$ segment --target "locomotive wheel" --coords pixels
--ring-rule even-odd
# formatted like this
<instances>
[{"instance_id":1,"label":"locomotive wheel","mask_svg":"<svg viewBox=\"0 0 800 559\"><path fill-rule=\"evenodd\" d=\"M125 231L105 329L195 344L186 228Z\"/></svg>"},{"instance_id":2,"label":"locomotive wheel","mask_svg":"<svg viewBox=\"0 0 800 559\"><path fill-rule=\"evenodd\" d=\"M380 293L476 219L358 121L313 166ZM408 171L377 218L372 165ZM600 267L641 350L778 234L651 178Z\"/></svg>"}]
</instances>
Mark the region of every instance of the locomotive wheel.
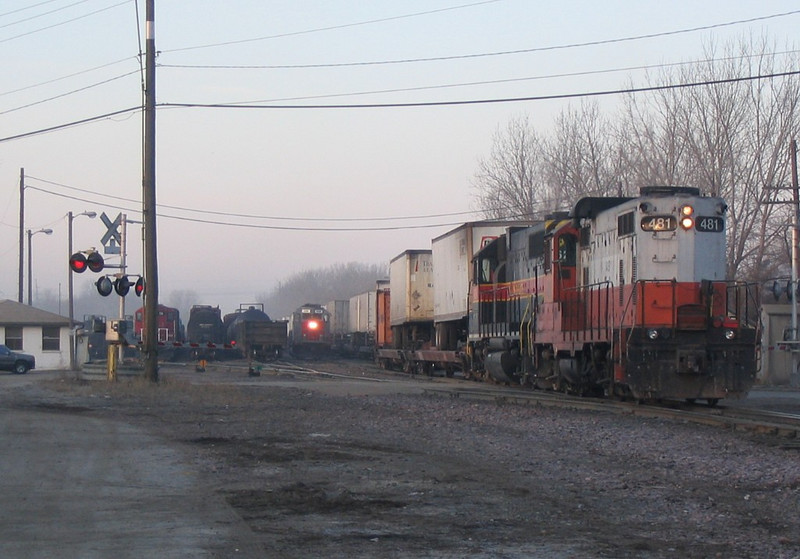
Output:
<instances>
[{"instance_id":1,"label":"locomotive wheel","mask_svg":"<svg viewBox=\"0 0 800 559\"><path fill-rule=\"evenodd\" d=\"M716 407L719 402L719 399L717 398L710 398L706 400L709 407Z\"/></svg>"}]
</instances>

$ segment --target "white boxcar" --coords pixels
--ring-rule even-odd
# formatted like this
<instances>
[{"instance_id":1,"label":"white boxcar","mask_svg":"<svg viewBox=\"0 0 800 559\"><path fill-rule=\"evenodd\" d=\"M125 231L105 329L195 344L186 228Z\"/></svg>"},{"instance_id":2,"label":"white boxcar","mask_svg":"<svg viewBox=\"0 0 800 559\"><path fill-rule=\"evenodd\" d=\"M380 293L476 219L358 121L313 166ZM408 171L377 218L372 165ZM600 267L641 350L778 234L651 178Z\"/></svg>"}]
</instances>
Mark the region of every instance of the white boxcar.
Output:
<instances>
[{"instance_id":1,"label":"white boxcar","mask_svg":"<svg viewBox=\"0 0 800 559\"><path fill-rule=\"evenodd\" d=\"M432 253L434 265L433 274L433 283L435 287L433 306L433 317L435 322L459 320L467 316L468 310L469 287L473 274L471 259L482 247L504 233L508 226L530 225L534 222L506 221L478 221L466 223L432 240Z\"/></svg>"},{"instance_id":2,"label":"white boxcar","mask_svg":"<svg viewBox=\"0 0 800 559\"><path fill-rule=\"evenodd\" d=\"M394 258L390 263L390 285L391 297L390 304L391 326L414 322L433 321L433 263L431 250L407 250Z\"/></svg>"},{"instance_id":3,"label":"white boxcar","mask_svg":"<svg viewBox=\"0 0 800 559\"><path fill-rule=\"evenodd\" d=\"M330 333L337 338L345 335L348 333L349 323L349 300L335 300L323 305L330 314Z\"/></svg>"},{"instance_id":4,"label":"white boxcar","mask_svg":"<svg viewBox=\"0 0 800 559\"><path fill-rule=\"evenodd\" d=\"M373 290L351 297L349 301L349 333L366 333L374 336L376 329L376 319L377 315L376 304L377 291Z\"/></svg>"}]
</instances>

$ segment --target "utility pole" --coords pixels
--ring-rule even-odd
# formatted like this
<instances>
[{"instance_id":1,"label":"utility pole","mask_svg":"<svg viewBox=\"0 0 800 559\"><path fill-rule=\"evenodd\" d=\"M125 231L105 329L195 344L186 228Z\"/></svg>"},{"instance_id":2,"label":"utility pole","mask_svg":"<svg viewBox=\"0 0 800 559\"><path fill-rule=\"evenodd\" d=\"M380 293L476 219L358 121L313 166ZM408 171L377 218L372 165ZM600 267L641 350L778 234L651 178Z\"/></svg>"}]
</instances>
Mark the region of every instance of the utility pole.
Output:
<instances>
[{"instance_id":1,"label":"utility pole","mask_svg":"<svg viewBox=\"0 0 800 559\"><path fill-rule=\"evenodd\" d=\"M144 137L143 190L144 254L144 273L146 284L144 295L144 371L146 379L157 383L159 379L158 362L157 327L158 283L156 229L156 177L155 144L156 138L155 97L155 13L154 0L146 0L146 33Z\"/></svg>"},{"instance_id":2,"label":"utility pole","mask_svg":"<svg viewBox=\"0 0 800 559\"><path fill-rule=\"evenodd\" d=\"M792 358L792 369L790 373L790 385L794 387L800 386L800 372L798 368L800 364L800 351L798 331L798 306L797 302L798 294L798 265L800 258L800 195L798 184L797 159L797 140L791 140L791 165L793 198L792 209L792 241L791 264L791 288L792 314L791 318L792 334Z\"/></svg>"},{"instance_id":3,"label":"utility pole","mask_svg":"<svg viewBox=\"0 0 800 559\"><path fill-rule=\"evenodd\" d=\"M19 260L18 283L18 302L23 304L23 289L24 243L24 191L25 187L24 172L24 168L20 168L19 195L20 206L19 213Z\"/></svg>"}]
</instances>

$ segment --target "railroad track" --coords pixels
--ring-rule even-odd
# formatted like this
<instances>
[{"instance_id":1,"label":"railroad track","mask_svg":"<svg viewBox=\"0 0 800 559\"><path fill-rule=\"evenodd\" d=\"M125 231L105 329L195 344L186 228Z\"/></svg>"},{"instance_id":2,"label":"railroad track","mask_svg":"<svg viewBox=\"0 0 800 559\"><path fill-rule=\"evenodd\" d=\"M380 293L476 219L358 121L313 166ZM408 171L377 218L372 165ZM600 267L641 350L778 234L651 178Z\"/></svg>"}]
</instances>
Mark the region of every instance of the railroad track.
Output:
<instances>
[{"instance_id":1,"label":"railroad track","mask_svg":"<svg viewBox=\"0 0 800 559\"><path fill-rule=\"evenodd\" d=\"M435 397L494 402L503 405L535 406L594 411L650 418L657 418L713 426L751 434L769 437L783 448L800 450L800 415L719 405L715 407L678 402L641 404L627 401L572 396L550 391L532 390L480 383L454 378L421 376L416 378L427 383L420 389L423 393ZM260 365L254 370L245 364L220 364L220 368L250 372L256 375L267 374L289 375L322 380L354 380L381 383L415 380L406 373L390 371L358 363L360 371L354 372L347 364L324 362L312 363L276 361Z\"/></svg>"},{"instance_id":2,"label":"railroad track","mask_svg":"<svg viewBox=\"0 0 800 559\"><path fill-rule=\"evenodd\" d=\"M713 407L686 404L678 402L663 404L640 404L631 402L571 396L553 392L467 387L454 385L425 388L424 392L433 396L488 401L493 401L499 404L510 404L596 411L641 417L669 419L719 427L747 433L772 436L781 441L780 447L800 449L800 415L787 413L729 407L725 406Z\"/></svg>"}]
</instances>

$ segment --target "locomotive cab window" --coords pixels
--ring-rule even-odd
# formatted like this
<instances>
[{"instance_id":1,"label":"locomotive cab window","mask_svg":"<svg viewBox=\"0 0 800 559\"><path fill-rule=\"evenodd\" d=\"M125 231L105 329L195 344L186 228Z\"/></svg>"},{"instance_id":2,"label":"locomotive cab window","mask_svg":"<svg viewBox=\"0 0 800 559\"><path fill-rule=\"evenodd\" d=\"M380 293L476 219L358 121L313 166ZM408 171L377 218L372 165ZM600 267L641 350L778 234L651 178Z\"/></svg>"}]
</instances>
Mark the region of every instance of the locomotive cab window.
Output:
<instances>
[{"instance_id":1,"label":"locomotive cab window","mask_svg":"<svg viewBox=\"0 0 800 559\"><path fill-rule=\"evenodd\" d=\"M577 238L571 234L563 234L558 239L558 262L564 266L576 266L576 252Z\"/></svg>"}]
</instances>

